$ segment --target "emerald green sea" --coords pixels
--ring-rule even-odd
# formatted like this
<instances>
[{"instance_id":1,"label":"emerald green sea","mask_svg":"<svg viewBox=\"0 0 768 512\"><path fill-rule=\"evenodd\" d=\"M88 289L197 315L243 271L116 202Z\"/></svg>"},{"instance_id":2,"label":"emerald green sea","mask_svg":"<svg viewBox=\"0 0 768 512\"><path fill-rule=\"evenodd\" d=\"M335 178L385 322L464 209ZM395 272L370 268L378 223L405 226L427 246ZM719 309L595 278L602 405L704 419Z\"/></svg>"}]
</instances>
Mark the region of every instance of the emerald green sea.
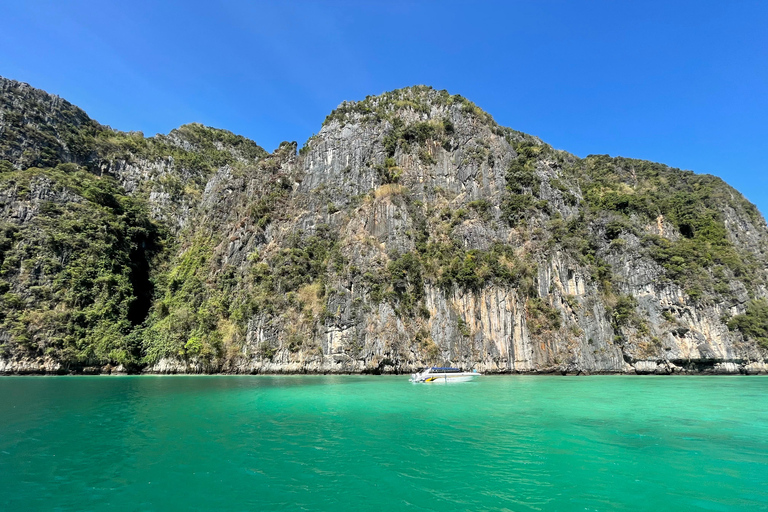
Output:
<instances>
[{"instance_id":1,"label":"emerald green sea","mask_svg":"<svg viewBox=\"0 0 768 512\"><path fill-rule=\"evenodd\" d=\"M555 511L634 510L768 510L768 377L586 377L484 376L476 382L444 385L412 385L406 377L354 376L139 376L133 377L0 377L0 510L310 510L329 511L358 510L551 510Z\"/></svg>"}]
</instances>

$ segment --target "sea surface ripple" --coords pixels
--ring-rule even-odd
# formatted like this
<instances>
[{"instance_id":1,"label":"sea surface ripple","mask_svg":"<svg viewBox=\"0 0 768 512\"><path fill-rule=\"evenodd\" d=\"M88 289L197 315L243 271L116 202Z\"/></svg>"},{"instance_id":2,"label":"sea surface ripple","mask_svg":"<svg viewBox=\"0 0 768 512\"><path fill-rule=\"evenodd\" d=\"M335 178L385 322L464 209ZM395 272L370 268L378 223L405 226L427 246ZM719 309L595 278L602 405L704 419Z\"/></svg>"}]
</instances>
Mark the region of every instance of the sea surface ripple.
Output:
<instances>
[{"instance_id":1,"label":"sea surface ripple","mask_svg":"<svg viewBox=\"0 0 768 512\"><path fill-rule=\"evenodd\" d=\"M345 376L142 376L138 377L8 377L0 379L0 510L363 510L503 510L508 511L685 510L724 511L768 509L768 377L601 377L485 376L472 383L445 385L412 385L403 377Z\"/></svg>"}]
</instances>

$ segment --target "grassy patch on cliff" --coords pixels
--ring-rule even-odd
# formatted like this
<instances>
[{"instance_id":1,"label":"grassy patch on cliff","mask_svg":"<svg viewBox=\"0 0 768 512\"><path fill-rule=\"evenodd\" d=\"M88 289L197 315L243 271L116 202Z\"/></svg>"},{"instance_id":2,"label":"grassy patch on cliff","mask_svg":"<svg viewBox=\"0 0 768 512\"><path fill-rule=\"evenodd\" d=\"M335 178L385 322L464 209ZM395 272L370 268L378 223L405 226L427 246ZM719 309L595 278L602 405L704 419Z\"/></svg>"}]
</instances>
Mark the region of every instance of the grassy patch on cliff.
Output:
<instances>
[{"instance_id":1,"label":"grassy patch on cliff","mask_svg":"<svg viewBox=\"0 0 768 512\"><path fill-rule=\"evenodd\" d=\"M517 154L517 158L511 162L505 174L506 186L507 191L502 200L501 209L504 217L510 226L514 227L521 221L538 211L547 210L547 201L537 199L541 189L541 181L535 172L537 160L544 156L549 150L548 146L536 144L531 141L524 140L515 144L515 150Z\"/></svg>"},{"instance_id":2,"label":"grassy patch on cliff","mask_svg":"<svg viewBox=\"0 0 768 512\"><path fill-rule=\"evenodd\" d=\"M442 107L457 105L464 114L474 116L485 123L494 125L496 124L490 115L482 110L473 103L460 95L452 95L444 90L436 90L428 86L419 85L395 90L376 96L368 96L363 100L355 102L344 102L327 116L323 123L324 126L334 121L345 123L351 120L355 116L361 117L363 121L370 121L391 120L397 114L403 111L410 110L425 115L430 115L433 106Z\"/></svg>"},{"instance_id":3,"label":"grassy patch on cliff","mask_svg":"<svg viewBox=\"0 0 768 512\"><path fill-rule=\"evenodd\" d=\"M758 226L764 223L754 206L718 178L670 168L664 165L646 161L597 155L584 158L572 171L582 176L580 180L587 208L583 213L585 224L601 219L610 219L605 224L605 236L617 248L621 246L619 236L623 233L640 237L644 247L644 252L664 268L668 279L680 286L693 300L703 300L709 297L731 298L733 294L732 280L738 280L750 291L763 279L754 255L739 249L729 239L725 219L727 211L748 219Z\"/></svg>"},{"instance_id":4,"label":"grassy patch on cliff","mask_svg":"<svg viewBox=\"0 0 768 512\"><path fill-rule=\"evenodd\" d=\"M2 174L0 189L14 190L16 200L29 200L38 210L37 214L18 222L4 222L0 231L0 287L5 291L0 298L0 330L9 334L10 341L3 344L2 350L32 357L47 355L68 365L81 366L110 363L136 365L140 357L141 346L133 331L145 318L151 301L153 284L150 277L150 264L163 245L163 232L149 218L146 207L141 201L128 197L112 179L92 175L68 163L52 169L34 169Z\"/></svg>"},{"instance_id":5,"label":"grassy patch on cliff","mask_svg":"<svg viewBox=\"0 0 768 512\"><path fill-rule=\"evenodd\" d=\"M727 323L729 329L740 331L747 338L755 341L764 348L768 349L768 300L764 299L757 299L749 302L744 314L734 316Z\"/></svg>"},{"instance_id":6,"label":"grassy patch on cliff","mask_svg":"<svg viewBox=\"0 0 768 512\"><path fill-rule=\"evenodd\" d=\"M205 364L221 358L229 351L240 349L237 343L242 333L241 325L233 321L231 308L238 279L233 268L225 268L217 274L218 265L214 258L214 243L211 237L198 235L182 253L170 270L159 278L162 294L155 303L146 329L143 333L143 347L146 362L154 363L163 357L186 359L195 358Z\"/></svg>"}]
</instances>

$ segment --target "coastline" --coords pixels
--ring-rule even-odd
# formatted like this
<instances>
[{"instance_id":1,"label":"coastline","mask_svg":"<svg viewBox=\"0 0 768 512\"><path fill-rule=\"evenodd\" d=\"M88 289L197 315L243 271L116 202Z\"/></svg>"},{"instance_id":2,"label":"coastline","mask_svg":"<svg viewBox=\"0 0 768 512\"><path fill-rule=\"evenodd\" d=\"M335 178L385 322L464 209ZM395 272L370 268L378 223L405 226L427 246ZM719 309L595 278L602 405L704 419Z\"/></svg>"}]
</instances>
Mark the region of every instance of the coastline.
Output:
<instances>
[{"instance_id":1,"label":"coastline","mask_svg":"<svg viewBox=\"0 0 768 512\"><path fill-rule=\"evenodd\" d=\"M175 375L204 375L219 376L276 375L408 375L426 366L401 366L367 367L355 369L302 366L293 364L250 367L241 366L229 369L206 368L196 364L177 361L175 365L159 365L128 369L121 366L106 365L102 366L63 367L60 363L49 361L8 361L0 359L0 376L76 376ZM566 365L525 370L501 368L477 368L484 375L580 376L607 375L689 375L693 376L702 375L768 375L768 364L764 361L727 360L655 361L643 360L629 363L622 369L586 369L571 365ZM462 367L483 366L478 363L474 365L456 364Z\"/></svg>"}]
</instances>

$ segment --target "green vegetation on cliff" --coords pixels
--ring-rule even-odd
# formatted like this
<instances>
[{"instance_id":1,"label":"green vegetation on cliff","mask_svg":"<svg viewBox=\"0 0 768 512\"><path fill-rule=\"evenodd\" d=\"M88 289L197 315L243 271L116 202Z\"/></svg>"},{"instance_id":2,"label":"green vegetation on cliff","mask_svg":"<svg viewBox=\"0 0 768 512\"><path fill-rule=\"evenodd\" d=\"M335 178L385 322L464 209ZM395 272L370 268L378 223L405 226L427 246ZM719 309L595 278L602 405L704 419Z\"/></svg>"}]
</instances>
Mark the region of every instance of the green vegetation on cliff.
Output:
<instances>
[{"instance_id":1,"label":"green vegetation on cliff","mask_svg":"<svg viewBox=\"0 0 768 512\"><path fill-rule=\"evenodd\" d=\"M583 172L587 178L582 187L591 218L606 217L611 214L619 215L606 224L606 237L616 239L622 232L641 237L648 255L664 268L668 278L683 288L691 298L729 297L732 293L730 282L737 279L750 289L763 282L764 277L753 254L736 248L729 238L722 206L727 205L737 213L759 223L761 218L755 207L718 178L670 168L661 164L638 160L600 156L589 156L577 166L577 172ZM665 229L679 235L671 238ZM648 225L656 231L649 232Z\"/></svg>"},{"instance_id":2,"label":"green vegetation on cliff","mask_svg":"<svg viewBox=\"0 0 768 512\"><path fill-rule=\"evenodd\" d=\"M110 364L134 369L159 364L191 363L197 371L217 371L248 362L305 365L314 360L389 366L401 360L496 357L494 364L510 365L512 337L524 337L532 353L551 364L622 364L635 358L666 359L679 338L688 336L702 346L710 342L692 331L689 315L700 314L731 329L723 343L768 346L765 299L767 236L763 219L753 205L719 179L644 161L595 155L580 160L527 135L500 126L467 99L420 85L342 105L328 116L322 130L296 155L296 143L283 143L271 156L253 142L229 132L191 123L162 136L117 132L90 120L81 110L34 89L0 83L0 360L53 360L73 369ZM487 319L493 308L504 308L505 318Z\"/></svg>"},{"instance_id":3,"label":"green vegetation on cliff","mask_svg":"<svg viewBox=\"0 0 768 512\"><path fill-rule=\"evenodd\" d=\"M95 176L69 163L54 168L7 172L0 175L0 193L13 191L14 201L6 205L24 215L23 201L33 195L39 198L40 211L27 222L0 224L0 255L0 329L12 335L0 348L6 355L18 351L45 355L69 365L82 366L112 363L135 366L141 357L141 340L130 335L146 316L152 297L150 270L153 258L162 250L163 237L161 228L150 220L146 207L140 200L127 196L111 178Z\"/></svg>"},{"instance_id":4,"label":"green vegetation on cliff","mask_svg":"<svg viewBox=\"0 0 768 512\"><path fill-rule=\"evenodd\" d=\"M768 300L764 299L759 299L748 302L745 314L735 316L726 323L730 329L740 331L747 337L753 339L765 348L768 348Z\"/></svg>"}]
</instances>

